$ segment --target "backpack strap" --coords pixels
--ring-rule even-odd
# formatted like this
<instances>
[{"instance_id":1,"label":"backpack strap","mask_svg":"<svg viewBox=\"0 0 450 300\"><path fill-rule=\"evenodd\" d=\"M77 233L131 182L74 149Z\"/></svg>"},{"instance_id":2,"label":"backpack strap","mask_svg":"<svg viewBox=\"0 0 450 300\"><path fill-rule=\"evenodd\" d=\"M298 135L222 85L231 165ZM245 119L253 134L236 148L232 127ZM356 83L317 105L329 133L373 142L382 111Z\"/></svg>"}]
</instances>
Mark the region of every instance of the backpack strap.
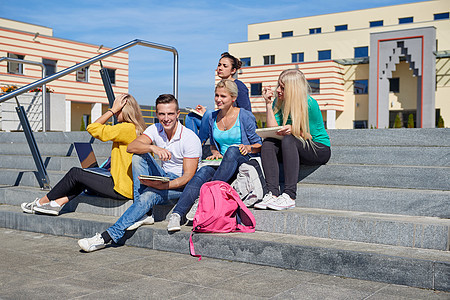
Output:
<instances>
[{"instance_id":1,"label":"backpack strap","mask_svg":"<svg viewBox=\"0 0 450 300\"><path fill-rule=\"evenodd\" d=\"M194 232L192 229L189 240L190 246L190 255L196 257L200 258L198 260L199 262L202 258L202 256L197 254L195 254L194 246L192 238L194 234Z\"/></svg>"}]
</instances>

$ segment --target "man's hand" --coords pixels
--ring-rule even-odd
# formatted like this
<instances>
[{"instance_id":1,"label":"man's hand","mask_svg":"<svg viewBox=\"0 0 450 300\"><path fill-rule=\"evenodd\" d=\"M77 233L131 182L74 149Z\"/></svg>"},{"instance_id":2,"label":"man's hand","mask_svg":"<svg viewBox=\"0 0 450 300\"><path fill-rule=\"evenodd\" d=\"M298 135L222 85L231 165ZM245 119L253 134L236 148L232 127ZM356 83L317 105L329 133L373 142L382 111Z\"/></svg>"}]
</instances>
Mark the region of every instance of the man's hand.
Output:
<instances>
[{"instance_id":1,"label":"man's hand","mask_svg":"<svg viewBox=\"0 0 450 300\"><path fill-rule=\"evenodd\" d=\"M167 161L171 159L171 152L166 149L153 145L149 148L151 148L151 152L155 154L159 157L159 159L163 161Z\"/></svg>"}]
</instances>

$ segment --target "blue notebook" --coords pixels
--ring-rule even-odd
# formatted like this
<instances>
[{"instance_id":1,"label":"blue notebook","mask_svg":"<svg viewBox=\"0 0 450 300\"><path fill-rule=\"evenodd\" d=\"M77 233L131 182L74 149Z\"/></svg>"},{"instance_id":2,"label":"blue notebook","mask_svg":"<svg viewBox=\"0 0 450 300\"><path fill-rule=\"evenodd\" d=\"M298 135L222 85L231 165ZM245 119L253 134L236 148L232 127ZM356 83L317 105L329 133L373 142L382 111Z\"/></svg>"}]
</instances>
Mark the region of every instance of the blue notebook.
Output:
<instances>
[{"instance_id":1,"label":"blue notebook","mask_svg":"<svg viewBox=\"0 0 450 300\"><path fill-rule=\"evenodd\" d=\"M73 143L79 159L82 168L86 171L107 177L111 177L110 168L110 158L106 161L99 167L99 165L95 156L91 143L83 142L77 142Z\"/></svg>"}]
</instances>

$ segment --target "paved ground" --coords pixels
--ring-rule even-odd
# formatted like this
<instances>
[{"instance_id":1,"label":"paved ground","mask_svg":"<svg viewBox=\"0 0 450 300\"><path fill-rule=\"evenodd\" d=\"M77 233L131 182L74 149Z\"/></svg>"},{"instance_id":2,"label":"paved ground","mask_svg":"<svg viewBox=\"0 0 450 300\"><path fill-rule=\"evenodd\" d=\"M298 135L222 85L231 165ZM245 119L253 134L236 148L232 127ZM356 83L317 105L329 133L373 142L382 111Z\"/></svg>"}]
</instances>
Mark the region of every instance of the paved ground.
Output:
<instances>
[{"instance_id":1,"label":"paved ground","mask_svg":"<svg viewBox=\"0 0 450 300\"><path fill-rule=\"evenodd\" d=\"M396 285L330 276L312 273L205 258L199 262L194 258L186 255L125 246L119 247L111 247L92 253L85 253L80 250L75 239L0 228L0 299L147 299L258 299L266 298L279 299L450 299L450 293L432 291Z\"/></svg>"}]
</instances>

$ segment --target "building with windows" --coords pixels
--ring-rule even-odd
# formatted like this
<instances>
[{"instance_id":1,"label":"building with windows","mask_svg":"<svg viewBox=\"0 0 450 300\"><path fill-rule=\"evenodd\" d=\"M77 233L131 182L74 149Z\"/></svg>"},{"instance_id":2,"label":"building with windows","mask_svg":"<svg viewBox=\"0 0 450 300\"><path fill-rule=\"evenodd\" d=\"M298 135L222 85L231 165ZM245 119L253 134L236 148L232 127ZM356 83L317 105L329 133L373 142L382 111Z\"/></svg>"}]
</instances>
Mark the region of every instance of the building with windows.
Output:
<instances>
[{"instance_id":1,"label":"building with windows","mask_svg":"<svg viewBox=\"0 0 450 300\"><path fill-rule=\"evenodd\" d=\"M319 103L327 128L382 128L393 127L394 120L398 115L406 128L409 115L413 116L415 127L435 127L441 116L446 125L450 124L450 25L448 0L435 0L413 3L299 18L252 24L248 25L248 41L229 44L229 52L240 58L244 65L237 75L249 88L253 111L258 120L265 121L264 101L261 96L262 89L267 86L276 87L279 74L285 69L298 68L303 71L311 87L311 94Z\"/></svg>"},{"instance_id":2,"label":"building with windows","mask_svg":"<svg viewBox=\"0 0 450 300\"><path fill-rule=\"evenodd\" d=\"M44 76L48 76L91 58L110 49L101 45L96 45L54 37L52 28L0 18L0 57L5 57L23 60L24 63L13 61L0 61L0 86L5 88L15 86L20 87L38 80ZM58 117L58 121L50 129L63 131L80 130L83 124L87 125L90 119L94 120L108 109L108 101L99 72L101 63L96 63L47 84L47 88L52 92L48 97L51 104L49 109L52 116ZM105 59L102 62L109 75L115 94L128 92L128 52L123 51ZM11 130L6 124L13 123L12 118L16 117L14 109L15 102L12 98L1 105L2 129ZM27 102L25 95L20 99L21 103L30 107L29 111L33 111L35 106L42 102L42 98L35 100L34 96L40 97L38 93L28 93L31 100ZM38 65L34 65L26 62L35 62L42 63L45 67L45 74L42 74L42 68ZM40 130L39 125L33 129ZM58 106L56 111L51 110Z\"/></svg>"}]
</instances>

